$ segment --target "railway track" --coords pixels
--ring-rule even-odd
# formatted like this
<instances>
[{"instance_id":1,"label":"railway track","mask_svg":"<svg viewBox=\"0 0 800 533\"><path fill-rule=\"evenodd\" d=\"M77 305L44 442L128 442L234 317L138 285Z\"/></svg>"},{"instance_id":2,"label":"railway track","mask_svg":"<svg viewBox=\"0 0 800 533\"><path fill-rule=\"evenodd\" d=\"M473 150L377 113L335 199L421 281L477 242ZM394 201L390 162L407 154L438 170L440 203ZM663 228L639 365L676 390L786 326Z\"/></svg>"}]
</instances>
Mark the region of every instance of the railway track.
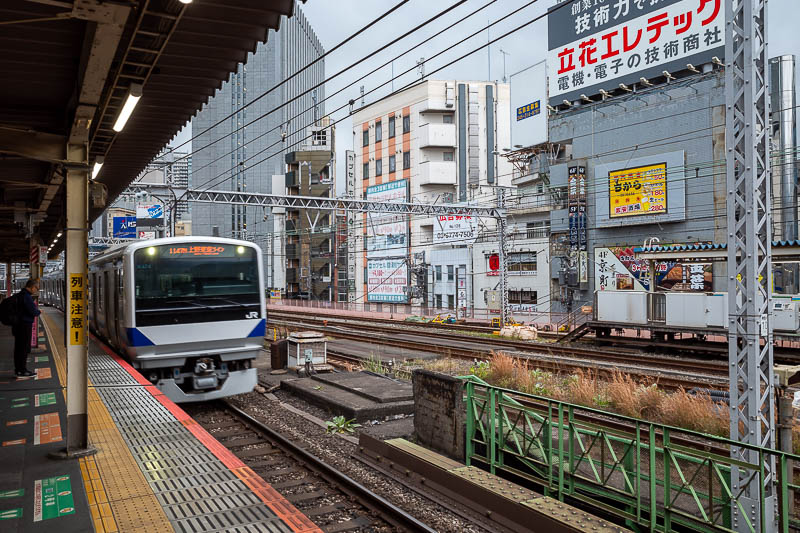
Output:
<instances>
[{"instance_id":1,"label":"railway track","mask_svg":"<svg viewBox=\"0 0 800 533\"><path fill-rule=\"evenodd\" d=\"M232 452L326 533L357 531L392 531L398 529L405 531L434 532L434 530L383 498L312 455L301 447L226 401L189 406L190 415L224 446Z\"/></svg>"},{"instance_id":2,"label":"railway track","mask_svg":"<svg viewBox=\"0 0 800 533\"><path fill-rule=\"evenodd\" d=\"M300 329L310 327L323 331L331 338L378 345L386 345L407 350L413 353L431 353L470 360L489 358L493 352L502 351L519 358L529 360L542 370L571 372L589 367L595 368L600 376L609 376L618 370L658 378L659 384L666 388L695 387L701 379L705 386L727 388L728 367L721 363L639 353L634 351L612 351L601 348L580 347L504 339L488 339L402 325L388 326L348 322L343 326L330 319L310 319L306 317L289 321L277 321L271 316L271 323L285 326L291 329ZM333 348L334 352L344 356L344 349Z\"/></svg>"}]
</instances>

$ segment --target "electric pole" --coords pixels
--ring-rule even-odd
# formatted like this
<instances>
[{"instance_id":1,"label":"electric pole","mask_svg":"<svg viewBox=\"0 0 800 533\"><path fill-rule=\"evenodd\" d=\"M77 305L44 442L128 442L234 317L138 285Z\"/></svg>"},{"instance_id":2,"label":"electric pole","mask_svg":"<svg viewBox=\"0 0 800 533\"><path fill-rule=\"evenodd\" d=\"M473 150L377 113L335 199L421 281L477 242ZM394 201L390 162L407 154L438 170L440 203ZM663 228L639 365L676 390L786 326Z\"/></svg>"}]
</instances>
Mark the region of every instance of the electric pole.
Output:
<instances>
[{"instance_id":1,"label":"electric pole","mask_svg":"<svg viewBox=\"0 0 800 533\"><path fill-rule=\"evenodd\" d=\"M727 268L729 321L728 326L730 395L730 431L732 440L749 445L772 449L775 443L775 405L773 363L773 330L769 314L772 282L771 262L770 183L768 83L767 79L766 0L726 0L725 84L726 104L726 145L728 256ZM731 492L739 498L731 500L732 526L735 531L757 531L771 533L777 530L777 510L775 460L773 456L762 456L754 449L731 447L731 457L748 465L731 467Z\"/></svg>"}]
</instances>

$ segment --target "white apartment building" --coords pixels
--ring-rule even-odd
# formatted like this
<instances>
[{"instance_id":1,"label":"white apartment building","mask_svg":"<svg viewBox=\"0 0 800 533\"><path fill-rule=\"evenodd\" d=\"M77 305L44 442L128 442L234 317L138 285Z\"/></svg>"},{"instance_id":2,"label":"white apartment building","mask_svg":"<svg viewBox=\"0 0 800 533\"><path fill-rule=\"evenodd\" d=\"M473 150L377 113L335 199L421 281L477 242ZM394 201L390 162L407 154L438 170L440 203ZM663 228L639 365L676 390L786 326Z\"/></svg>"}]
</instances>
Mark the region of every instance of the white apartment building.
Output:
<instances>
[{"instance_id":1,"label":"white apartment building","mask_svg":"<svg viewBox=\"0 0 800 533\"><path fill-rule=\"evenodd\" d=\"M498 186L511 187L513 166L498 154L510 144L509 88L507 84L482 81L427 80L401 92L364 107L353 113L354 157L354 180L348 182L348 194L357 198L435 203L469 203L494 206ZM486 275L489 255L497 248L495 221L491 219L439 221L432 218L358 214L348 223L348 263L356 266L347 272L352 281L348 301L368 304L379 310L384 303L404 304L417 313L422 307L443 309L483 318L490 316L484 292L495 289L492 277ZM535 288L527 273L514 278L541 298L547 289ZM542 282L548 287L546 257L539 260Z\"/></svg>"}]
</instances>

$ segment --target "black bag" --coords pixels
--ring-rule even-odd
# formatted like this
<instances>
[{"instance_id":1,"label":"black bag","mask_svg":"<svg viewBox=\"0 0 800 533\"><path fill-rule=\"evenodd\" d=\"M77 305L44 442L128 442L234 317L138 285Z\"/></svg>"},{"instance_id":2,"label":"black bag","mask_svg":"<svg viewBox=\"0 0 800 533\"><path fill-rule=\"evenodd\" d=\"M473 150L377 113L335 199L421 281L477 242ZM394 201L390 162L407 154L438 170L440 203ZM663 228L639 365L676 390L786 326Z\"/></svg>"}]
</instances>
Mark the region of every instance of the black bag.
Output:
<instances>
[{"instance_id":1,"label":"black bag","mask_svg":"<svg viewBox=\"0 0 800 533\"><path fill-rule=\"evenodd\" d=\"M0 304L0 322L7 326L16 326L19 320L18 311L18 304L19 294L17 293L4 299Z\"/></svg>"}]
</instances>

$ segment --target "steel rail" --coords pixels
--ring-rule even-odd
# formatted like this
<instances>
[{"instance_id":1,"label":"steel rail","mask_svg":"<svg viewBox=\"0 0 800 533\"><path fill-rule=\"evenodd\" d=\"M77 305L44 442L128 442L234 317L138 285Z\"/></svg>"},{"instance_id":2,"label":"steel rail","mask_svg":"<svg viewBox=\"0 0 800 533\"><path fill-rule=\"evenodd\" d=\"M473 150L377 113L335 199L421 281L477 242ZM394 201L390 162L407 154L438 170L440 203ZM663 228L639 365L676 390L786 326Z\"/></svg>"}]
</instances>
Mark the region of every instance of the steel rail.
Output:
<instances>
[{"instance_id":1,"label":"steel rail","mask_svg":"<svg viewBox=\"0 0 800 533\"><path fill-rule=\"evenodd\" d=\"M262 423L226 400L220 400L222 405L250 425L263 433L273 440L288 453L308 465L329 482L338 486L345 492L356 498L368 508L379 513L382 518L394 526L407 531L431 533L436 533L436 531L363 485L335 469L277 432Z\"/></svg>"}]
</instances>

